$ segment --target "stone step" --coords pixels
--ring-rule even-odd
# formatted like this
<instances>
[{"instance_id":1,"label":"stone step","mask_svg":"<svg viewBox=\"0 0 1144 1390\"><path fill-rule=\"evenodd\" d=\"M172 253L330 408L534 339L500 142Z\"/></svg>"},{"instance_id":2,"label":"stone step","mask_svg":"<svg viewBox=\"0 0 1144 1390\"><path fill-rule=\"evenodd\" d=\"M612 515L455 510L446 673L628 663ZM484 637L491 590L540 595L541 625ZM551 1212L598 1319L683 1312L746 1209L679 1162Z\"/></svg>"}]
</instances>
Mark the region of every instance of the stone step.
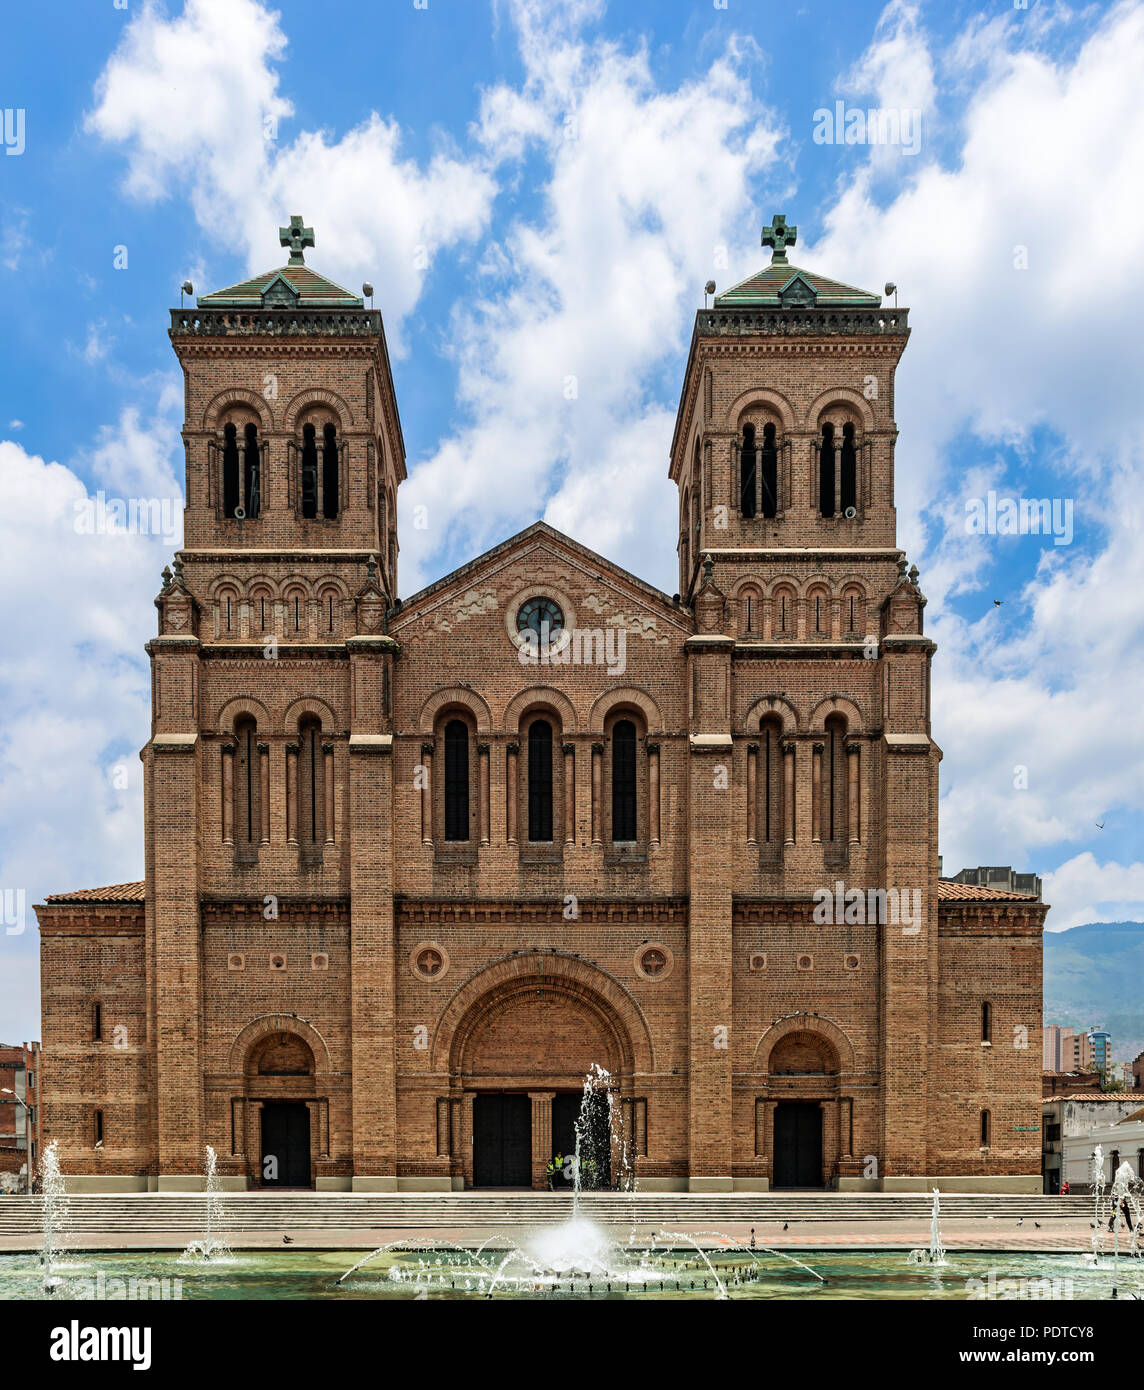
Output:
<instances>
[{"instance_id":1,"label":"stone step","mask_svg":"<svg viewBox=\"0 0 1144 1390\"><path fill-rule=\"evenodd\" d=\"M573 1205L569 1194L513 1194L222 1194L224 1231L332 1230L510 1226L547 1224L566 1220ZM602 1224L621 1226L626 1224L773 1223L779 1221L929 1221L932 1202L921 1194L771 1194L589 1194L580 1199L582 1214ZM76 1233L202 1232L205 1196L192 1194L70 1195L67 1228ZM1092 1211L1092 1198L1001 1194L946 1194L940 1201L945 1220L991 1217L996 1220L1082 1218ZM40 1229L41 1198L11 1197L0 1200L0 1235L27 1235Z\"/></svg>"}]
</instances>

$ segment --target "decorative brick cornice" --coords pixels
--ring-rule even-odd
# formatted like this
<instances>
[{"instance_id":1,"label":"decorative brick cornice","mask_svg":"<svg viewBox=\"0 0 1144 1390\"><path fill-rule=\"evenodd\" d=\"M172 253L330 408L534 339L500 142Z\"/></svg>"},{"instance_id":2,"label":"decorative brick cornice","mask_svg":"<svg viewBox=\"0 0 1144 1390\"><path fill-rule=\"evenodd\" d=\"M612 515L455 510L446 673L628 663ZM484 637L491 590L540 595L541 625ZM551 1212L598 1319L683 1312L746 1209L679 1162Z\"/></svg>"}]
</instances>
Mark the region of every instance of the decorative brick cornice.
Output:
<instances>
[{"instance_id":1,"label":"decorative brick cornice","mask_svg":"<svg viewBox=\"0 0 1144 1390\"><path fill-rule=\"evenodd\" d=\"M539 926L568 929L562 898L542 899L471 899L463 902L453 899L399 898L394 899L395 915L399 926L458 925L509 923L524 927ZM637 901L579 899L577 923L606 923L640 929L652 924L685 924L687 909L686 899L678 897L650 900L643 896Z\"/></svg>"}]
</instances>

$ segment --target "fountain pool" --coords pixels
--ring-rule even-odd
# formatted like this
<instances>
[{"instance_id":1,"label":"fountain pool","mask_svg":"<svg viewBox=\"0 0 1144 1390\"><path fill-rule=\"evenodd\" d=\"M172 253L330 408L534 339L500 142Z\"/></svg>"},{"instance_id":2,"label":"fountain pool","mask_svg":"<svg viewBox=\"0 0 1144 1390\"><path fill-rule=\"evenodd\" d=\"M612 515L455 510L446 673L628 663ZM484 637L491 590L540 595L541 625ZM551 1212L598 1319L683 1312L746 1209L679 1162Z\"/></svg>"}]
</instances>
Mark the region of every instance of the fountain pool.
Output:
<instances>
[{"instance_id":1,"label":"fountain pool","mask_svg":"<svg viewBox=\"0 0 1144 1390\"><path fill-rule=\"evenodd\" d=\"M441 1241L380 1253L364 1268L344 1278L359 1252L331 1249L235 1251L227 1262L199 1262L190 1268L179 1252L68 1252L64 1267L57 1267L55 1299L125 1297L132 1278L163 1290L150 1296L196 1300L487 1300L491 1287L495 1299L714 1299L721 1296L715 1275L730 1299L797 1300L852 1299L963 1300L975 1298L1032 1300L1108 1299L1113 1295L1109 1268L1094 1268L1087 1254L952 1252L942 1268L911 1263L905 1251L798 1252L814 1275L777 1256L742 1248L705 1246L705 1256L683 1244L624 1249L626 1279L566 1271L519 1280L496 1275L510 1249L496 1243L467 1247ZM38 1252L0 1255L0 1300L44 1298L42 1263ZM1144 1299L1144 1260L1122 1261L1116 1280L1119 1299Z\"/></svg>"}]
</instances>

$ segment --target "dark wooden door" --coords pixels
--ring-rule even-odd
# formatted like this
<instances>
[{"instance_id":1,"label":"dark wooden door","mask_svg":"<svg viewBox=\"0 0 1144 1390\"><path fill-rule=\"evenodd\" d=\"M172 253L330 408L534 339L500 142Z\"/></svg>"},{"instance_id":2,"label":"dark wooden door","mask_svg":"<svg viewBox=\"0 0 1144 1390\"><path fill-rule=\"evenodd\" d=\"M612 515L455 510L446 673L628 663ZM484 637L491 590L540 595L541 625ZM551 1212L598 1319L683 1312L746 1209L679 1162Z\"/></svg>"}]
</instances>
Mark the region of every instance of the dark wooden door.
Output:
<instances>
[{"instance_id":1,"label":"dark wooden door","mask_svg":"<svg viewBox=\"0 0 1144 1390\"><path fill-rule=\"evenodd\" d=\"M268 1102L262 1106L262 1187L309 1187L311 1183L310 1162L310 1117L308 1105L298 1102Z\"/></svg>"},{"instance_id":2,"label":"dark wooden door","mask_svg":"<svg viewBox=\"0 0 1144 1390\"><path fill-rule=\"evenodd\" d=\"M531 1187L531 1101L527 1095L495 1093L476 1096L474 1106L474 1184L479 1187Z\"/></svg>"},{"instance_id":3,"label":"dark wooden door","mask_svg":"<svg viewBox=\"0 0 1144 1390\"><path fill-rule=\"evenodd\" d=\"M611 1182L611 1135L607 1097L603 1092L596 1092L590 1098L582 1122L585 1131L581 1136L581 1162L588 1164L594 1163L594 1168L589 1167L582 1175L582 1187L608 1188ZM553 1154L560 1153L566 1156L574 1153L576 1148L576 1124L581 1117L584 1100L582 1092L557 1093L552 1102ZM571 1185L562 1181L558 1190Z\"/></svg>"},{"instance_id":4,"label":"dark wooden door","mask_svg":"<svg viewBox=\"0 0 1144 1390\"><path fill-rule=\"evenodd\" d=\"M778 1187L822 1187L822 1111L818 1103L779 1102L775 1108L774 1129L774 1167L773 1186Z\"/></svg>"}]
</instances>

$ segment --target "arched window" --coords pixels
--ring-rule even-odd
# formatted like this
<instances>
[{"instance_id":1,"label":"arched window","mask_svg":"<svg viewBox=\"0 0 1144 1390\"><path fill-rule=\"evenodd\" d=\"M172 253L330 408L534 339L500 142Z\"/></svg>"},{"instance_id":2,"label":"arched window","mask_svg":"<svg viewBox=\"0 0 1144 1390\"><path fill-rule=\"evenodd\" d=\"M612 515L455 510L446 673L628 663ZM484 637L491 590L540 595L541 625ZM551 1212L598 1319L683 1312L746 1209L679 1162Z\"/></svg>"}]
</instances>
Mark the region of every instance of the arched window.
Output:
<instances>
[{"instance_id":1,"label":"arched window","mask_svg":"<svg viewBox=\"0 0 1144 1390\"><path fill-rule=\"evenodd\" d=\"M825 721L822 777L821 838L824 843L842 850L847 844L847 772L845 756L846 721L842 716L832 715Z\"/></svg>"},{"instance_id":2,"label":"arched window","mask_svg":"<svg viewBox=\"0 0 1144 1390\"><path fill-rule=\"evenodd\" d=\"M301 457L302 515L308 519L317 518L317 495L318 455L316 439L316 428L311 422L303 427L303 441Z\"/></svg>"},{"instance_id":3,"label":"arched window","mask_svg":"<svg viewBox=\"0 0 1144 1390\"><path fill-rule=\"evenodd\" d=\"M854 424L847 422L843 427L843 441L841 451L840 474L840 487L841 495L839 508L844 514L848 509L857 508L857 467Z\"/></svg>"},{"instance_id":4,"label":"arched window","mask_svg":"<svg viewBox=\"0 0 1144 1390\"><path fill-rule=\"evenodd\" d=\"M319 600L319 633L327 638L338 634L340 629L340 595L338 591L332 588L327 588L321 594Z\"/></svg>"},{"instance_id":5,"label":"arched window","mask_svg":"<svg viewBox=\"0 0 1144 1390\"><path fill-rule=\"evenodd\" d=\"M991 1143L991 1112L987 1109L981 1112L980 1121L980 1139L981 1147L989 1147Z\"/></svg>"},{"instance_id":6,"label":"arched window","mask_svg":"<svg viewBox=\"0 0 1144 1390\"><path fill-rule=\"evenodd\" d=\"M223 459L223 510L226 517L233 518L240 503L240 484L239 451L237 439L237 426L233 423L226 423L224 430Z\"/></svg>"},{"instance_id":7,"label":"arched window","mask_svg":"<svg viewBox=\"0 0 1144 1390\"><path fill-rule=\"evenodd\" d=\"M859 588L852 586L843 591L842 602L842 621L845 631L850 634L863 632L865 625L865 607L863 593Z\"/></svg>"},{"instance_id":8,"label":"arched window","mask_svg":"<svg viewBox=\"0 0 1144 1390\"><path fill-rule=\"evenodd\" d=\"M781 748L782 722L777 715L763 717L760 724L759 766L758 771L760 804L758 821L760 842L769 852L770 857L777 857L781 851L784 833L783 820L783 773Z\"/></svg>"},{"instance_id":9,"label":"arched window","mask_svg":"<svg viewBox=\"0 0 1144 1390\"><path fill-rule=\"evenodd\" d=\"M258 588L251 593L251 618L252 626L261 634L271 633L273 629L273 597L270 591L264 588Z\"/></svg>"},{"instance_id":10,"label":"arched window","mask_svg":"<svg viewBox=\"0 0 1144 1390\"><path fill-rule=\"evenodd\" d=\"M552 759L553 745L552 728L548 720L538 719L529 726L528 741L528 837L530 842L551 842L553 838L553 770Z\"/></svg>"},{"instance_id":11,"label":"arched window","mask_svg":"<svg viewBox=\"0 0 1144 1390\"><path fill-rule=\"evenodd\" d=\"M756 434L754 425L748 424L744 426L740 460L741 515L746 518L753 518L756 514L757 468Z\"/></svg>"},{"instance_id":12,"label":"arched window","mask_svg":"<svg viewBox=\"0 0 1144 1390\"><path fill-rule=\"evenodd\" d=\"M289 591L286 596L286 611L284 628L286 635L300 638L306 636L308 632L307 598L303 590L296 588Z\"/></svg>"},{"instance_id":13,"label":"arched window","mask_svg":"<svg viewBox=\"0 0 1144 1390\"><path fill-rule=\"evenodd\" d=\"M324 841L324 773L321 740L321 722L315 718L304 718L299 725L298 779L298 802L299 840L304 849L316 850Z\"/></svg>"},{"instance_id":14,"label":"arched window","mask_svg":"<svg viewBox=\"0 0 1144 1390\"><path fill-rule=\"evenodd\" d=\"M740 635L748 637L758 635L761 627L761 600L759 591L749 585L741 591L739 602L740 628Z\"/></svg>"},{"instance_id":15,"label":"arched window","mask_svg":"<svg viewBox=\"0 0 1144 1390\"><path fill-rule=\"evenodd\" d=\"M244 437L244 504L247 520L256 519L260 511L261 492L260 457L257 426L251 422L245 426Z\"/></svg>"},{"instance_id":16,"label":"arched window","mask_svg":"<svg viewBox=\"0 0 1144 1390\"><path fill-rule=\"evenodd\" d=\"M764 426L763 441L761 452L761 481L762 515L767 518L773 518L777 515L778 495L778 454L776 440L776 426L772 423L768 423Z\"/></svg>"},{"instance_id":17,"label":"arched window","mask_svg":"<svg viewBox=\"0 0 1144 1390\"><path fill-rule=\"evenodd\" d=\"M323 502L323 515L329 519L337 518L339 511L339 465L338 446L335 426L328 422L323 429L323 478L322 482Z\"/></svg>"},{"instance_id":18,"label":"arched window","mask_svg":"<svg viewBox=\"0 0 1144 1390\"><path fill-rule=\"evenodd\" d=\"M773 627L774 635L778 637L788 637L794 635L795 627L794 594L789 589L784 587L776 591L773 598Z\"/></svg>"},{"instance_id":19,"label":"arched window","mask_svg":"<svg viewBox=\"0 0 1144 1390\"><path fill-rule=\"evenodd\" d=\"M465 723L453 718L446 724L444 732L444 805L446 841L468 841L470 837L469 804L469 730Z\"/></svg>"},{"instance_id":20,"label":"arched window","mask_svg":"<svg viewBox=\"0 0 1144 1390\"><path fill-rule=\"evenodd\" d=\"M634 723L628 719L620 719L612 729L612 842L635 842L637 838L637 789L636 756L637 737Z\"/></svg>"},{"instance_id":21,"label":"arched window","mask_svg":"<svg viewBox=\"0 0 1144 1390\"><path fill-rule=\"evenodd\" d=\"M239 630L239 603L237 591L228 587L218 592L218 609L219 631L220 636L235 635Z\"/></svg>"},{"instance_id":22,"label":"arched window","mask_svg":"<svg viewBox=\"0 0 1144 1390\"><path fill-rule=\"evenodd\" d=\"M992 1010L991 1003L984 1001L981 1007L981 1041L984 1043L992 1043Z\"/></svg>"},{"instance_id":23,"label":"arched window","mask_svg":"<svg viewBox=\"0 0 1144 1390\"><path fill-rule=\"evenodd\" d=\"M834 425L828 422L823 425L820 449L819 479L820 485L820 514L825 517L833 517L835 512L834 469Z\"/></svg>"},{"instance_id":24,"label":"arched window","mask_svg":"<svg viewBox=\"0 0 1144 1390\"><path fill-rule=\"evenodd\" d=\"M234 842L239 851L255 851L261 837L260 792L256 720L247 716L236 721L235 730L236 750L234 756Z\"/></svg>"}]
</instances>

